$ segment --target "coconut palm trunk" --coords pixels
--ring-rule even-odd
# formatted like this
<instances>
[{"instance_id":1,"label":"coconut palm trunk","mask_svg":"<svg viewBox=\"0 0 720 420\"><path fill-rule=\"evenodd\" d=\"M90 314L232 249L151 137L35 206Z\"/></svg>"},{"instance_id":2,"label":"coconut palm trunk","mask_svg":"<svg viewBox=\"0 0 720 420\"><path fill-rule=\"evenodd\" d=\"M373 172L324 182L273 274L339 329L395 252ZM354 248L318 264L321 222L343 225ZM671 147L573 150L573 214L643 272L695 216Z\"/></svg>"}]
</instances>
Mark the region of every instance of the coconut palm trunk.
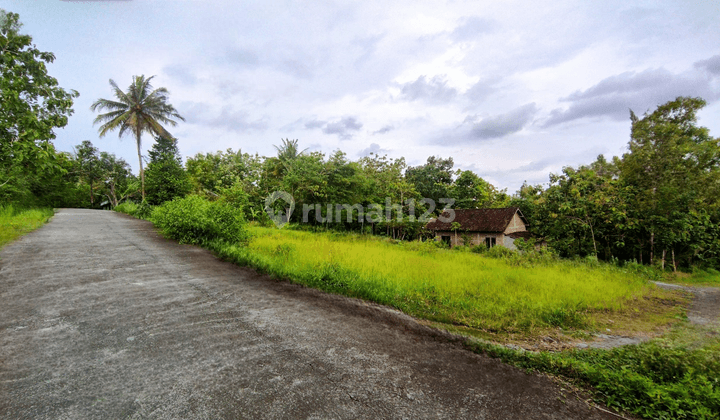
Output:
<instances>
[{"instance_id":1,"label":"coconut palm trunk","mask_svg":"<svg viewBox=\"0 0 720 420\"><path fill-rule=\"evenodd\" d=\"M144 171L142 159L141 148L141 133L137 128L135 134L136 140L138 157L139 165L139 171L141 182L141 193L142 201L145 202L145 184Z\"/></svg>"}]
</instances>

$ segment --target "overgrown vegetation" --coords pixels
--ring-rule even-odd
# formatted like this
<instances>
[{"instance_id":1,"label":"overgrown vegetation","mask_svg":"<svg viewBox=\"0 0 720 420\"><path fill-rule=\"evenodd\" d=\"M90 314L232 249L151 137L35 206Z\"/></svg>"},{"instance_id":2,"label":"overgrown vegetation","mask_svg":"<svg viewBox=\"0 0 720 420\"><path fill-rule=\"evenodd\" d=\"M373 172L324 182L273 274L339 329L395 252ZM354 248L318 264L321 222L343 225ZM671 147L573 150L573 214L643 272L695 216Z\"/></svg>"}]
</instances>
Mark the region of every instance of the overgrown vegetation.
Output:
<instances>
[{"instance_id":1,"label":"overgrown vegetation","mask_svg":"<svg viewBox=\"0 0 720 420\"><path fill-rule=\"evenodd\" d=\"M560 375L592 390L598 399L610 407L626 411L645 418L660 419L720 419L720 340L703 338L704 345L698 346L683 340L688 334L683 332L678 334L681 338L658 339L638 345L620 347L610 350L593 349L554 353L520 351L476 340L468 340L465 345L473 351L487 354L519 367Z\"/></svg>"},{"instance_id":2,"label":"overgrown vegetation","mask_svg":"<svg viewBox=\"0 0 720 420\"><path fill-rule=\"evenodd\" d=\"M0 207L0 248L24 234L29 232L43 225L54 213L52 209L48 208L39 208L29 209L17 208L11 205Z\"/></svg>"},{"instance_id":3,"label":"overgrown vegetation","mask_svg":"<svg viewBox=\"0 0 720 420\"><path fill-rule=\"evenodd\" d=\"M248 238L244 218L241 211L235 207L223 201L210 201L198 196L187 196L189 197L175 199L155 208L150 215L150 219L160 230L166 236L177 240L181 243L196 244L204 245L213 242L221 242L241 245L247 242Z\"/></svg>"},{"instance_id":4,"label":"overgrown vegetation","mask_svg":"<svg viewBox=\"0 0 720 420\"><path fill-rule=\"evenodd\" d=\"M247 247L231 244L216 245L212 248L225 258L270 274L309 286L385 304L425 319L490 331L525 332L553 327L574 328L593 328L595 323L594 313L630 310L635 299L654 293L662 293L649 286L645 277L636 274L634 267L617 267L606 264L591 265L560 260L546 253L520 254L496 246L481 256L473 253L440 249L435 242L408 242L380 240L368 235L307 232L254 227L250 229L254 238Z\"/></svg>"}]
</instances>

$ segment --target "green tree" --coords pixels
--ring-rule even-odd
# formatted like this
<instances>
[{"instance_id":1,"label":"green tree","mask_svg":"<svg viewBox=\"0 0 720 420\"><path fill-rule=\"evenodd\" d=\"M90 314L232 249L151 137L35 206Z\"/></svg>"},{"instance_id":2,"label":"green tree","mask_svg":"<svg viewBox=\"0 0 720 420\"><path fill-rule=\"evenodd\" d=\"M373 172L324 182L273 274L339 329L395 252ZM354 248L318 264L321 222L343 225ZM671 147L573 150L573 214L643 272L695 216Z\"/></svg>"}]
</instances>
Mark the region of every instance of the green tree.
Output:
<instances>
[{"instance_id":1,"label":"green tree","mask_svg":"<svg viewBox=\"0 0 720 420\"><path fill-rule=\"evenodd\" d=\"M448 189L449 197L455 199L455 207L462 209L493 208L504 207L508 205L509 199L505 190L499 190L491 184L471 171L467 170L463 171L457 170L457 177Z\"/></svg>"},{"instance_id":2,"label":"green tree","mask_svg":"<svg viewBox=\"0 0 720 420\"><path fill-rule=\"evenodd\" d=\"M117 206L121 201L130 197L138 192L137 178L132 175L129 164L121 158L118 158L113 154L105 152L100 152L100 156L99 163L101 170L103 186L102 192L113 207Z\"/></svg>"},{"instance_id":3,"label":"green tree","mask_svg":"<svg viewBox=\"0 0 720 420\"><path fill-rule=\"evenodd\" d=\"M89 186L90 207L94 207L96 190L95 188L102 178L102 169L100 163L99 151L90 141L86 140L79 145L75 147L75 160L77 163L77 169L81 180L85 182Z\"/></svg>"},{"instance_id":4,"label":"green tree","mask_svg":"<svg viewBox=\"0 0 720 420\"><path fill-rule=\"evenodd\" d=\"M674 257L675 249L685 241L683 233L692 225L690 214L705 211L716 213L720 203L720 171L718 167L720 160L720 150L718 139L712 138L707 128L697 126L697 112L705 106L705 101L699 98L679 97L640 117L631 112L632 127L628 153L624 155L620 167L620 175L624 183L633 188L635 192L634 204L648 237L650 263L655 261L658 247L662 252L661 262L664 267L667 249Z\"/></svg>"},{"instance_id":5,"label":"green tree","mask_svg":"<svg viewBox=\"0 0 720 420\"><path fill-rule=\"evenodd\" d=\"M158 137L150 152L150 162L147 169L147 197L149 204L158 205L171 200L177 197L182 197L188 194L192 188L187 174L182 165L182 161L177 144L177 140L172 138Z\"/></svg>"},{"instance_id":6,"label":"green tree","mask_svg":"<svg viewBox=\"0 0 720 420\"><path fill-rule=\"evenodd\" d=\"M59 87L56 79L47 74L47 65L55 60L54 53L38 51L29 35L20 35L19 15L0 10L0 200L35 199L37 194L43 192L45 178L50 175L56 178L62 177L63 169L51 141L55 138L54 129L64 127L72 113L73 98L79 96L75 90L67 91Z\"/></svg>"},{"instance_id":7,"label":"green tree","mask_svg":"<svg viewBox=\"0 0 720 420\"><path fill-rule=\"evenodd\" d=\"M438 203L438 211L442 210L442 205L440 205L440 198L449 198L449 189L453 180L453 170L454 163L452 158L443 159L435 156L429 156L425 165L414 167L408 167L404 174L408 182L414 185L415 189L422 197L431 199Z\"/></svg>"},{"instance_id":8,"label":"green tree","mask_svg":"<svg viewBox=\"0 0 720 420\"><path fill-rule=\"evenodd\" d=\"M91 111L110 111L95 117L94 124L102 123L99 129L99 137L104 137L108 132L118 129L120 138L129 131L135 138L137 146L142 198L145 201L145 178L141 150L141 138L143 133L169 138L173 137L161 124L168 124L176 127L177 123L172 117L184 121L184 119L168 101L169 92L163 87L153 89L150 83L154 76L147 78L142 74L141 76L133 76L133 80L126 92L122 91L111 78L109 82L116 100L99 99L91 105Z\"/></svg>"}]
</instances>

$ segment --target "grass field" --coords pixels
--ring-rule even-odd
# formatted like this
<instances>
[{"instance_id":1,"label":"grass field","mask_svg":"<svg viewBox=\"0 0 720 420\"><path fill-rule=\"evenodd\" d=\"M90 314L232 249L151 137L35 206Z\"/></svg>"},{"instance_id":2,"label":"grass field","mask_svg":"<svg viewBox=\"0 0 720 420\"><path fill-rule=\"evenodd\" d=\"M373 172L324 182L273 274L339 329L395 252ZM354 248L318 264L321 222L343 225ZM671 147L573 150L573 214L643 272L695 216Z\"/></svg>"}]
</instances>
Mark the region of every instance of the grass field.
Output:
<instances>
[{"instance_id":1,"label":"grass field","mask_svg":"<svg viewBox=\"0 0 720 420\"><path fill-rule=\"evenodd\" d=\"M11 205L0 207L0 248L24 234L29 232L41 226L54 214L53 210L49 208L35 209L20 209L16 208Z\"/></svg>"},{"instance_id":2,"label":"grass field","mask_svg":"<svg viewBox=\"0 0 720 420\"><path fill-rule=\"evenodd\" d=\"M492 333L516 333L525 334L551 328L578 329L605 328L608 321L616 328L632 329L632 322L667 323L670 312L656 316L658 312L639 310L650 305L650 300L666 298L668 294L649 284L646 278L629 270L604 264L593 265L548 259L533 262L509 258L492 258L472 253L440 249L432 244L419 242L398 244L370 236L281 230L271 228L251 227L253 238L248 247L228 245L214 247L224 258L259 269L274 276L329 291L369 300L395 307L409 314L431 321L462 326Z\"/></svg>"}]
</instances>

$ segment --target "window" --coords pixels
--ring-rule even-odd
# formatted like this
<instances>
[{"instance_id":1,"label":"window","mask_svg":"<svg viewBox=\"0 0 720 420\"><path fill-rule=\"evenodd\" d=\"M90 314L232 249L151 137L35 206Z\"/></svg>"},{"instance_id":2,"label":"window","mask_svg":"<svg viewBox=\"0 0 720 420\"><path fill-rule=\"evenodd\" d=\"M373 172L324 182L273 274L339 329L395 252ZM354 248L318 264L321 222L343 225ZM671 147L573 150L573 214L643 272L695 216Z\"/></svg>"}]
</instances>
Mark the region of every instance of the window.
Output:
<instances>
[{"instance_id":1,"label":"window","mask_svg":"<svg viewBox=\"0 0 720 420\"><path fill-rule=\"evenodd\" d=\"M494 237L486 237L485 240L486 245L489 249L490 248L496 245L496 238Z\"/></svg>"}]
</instances>

